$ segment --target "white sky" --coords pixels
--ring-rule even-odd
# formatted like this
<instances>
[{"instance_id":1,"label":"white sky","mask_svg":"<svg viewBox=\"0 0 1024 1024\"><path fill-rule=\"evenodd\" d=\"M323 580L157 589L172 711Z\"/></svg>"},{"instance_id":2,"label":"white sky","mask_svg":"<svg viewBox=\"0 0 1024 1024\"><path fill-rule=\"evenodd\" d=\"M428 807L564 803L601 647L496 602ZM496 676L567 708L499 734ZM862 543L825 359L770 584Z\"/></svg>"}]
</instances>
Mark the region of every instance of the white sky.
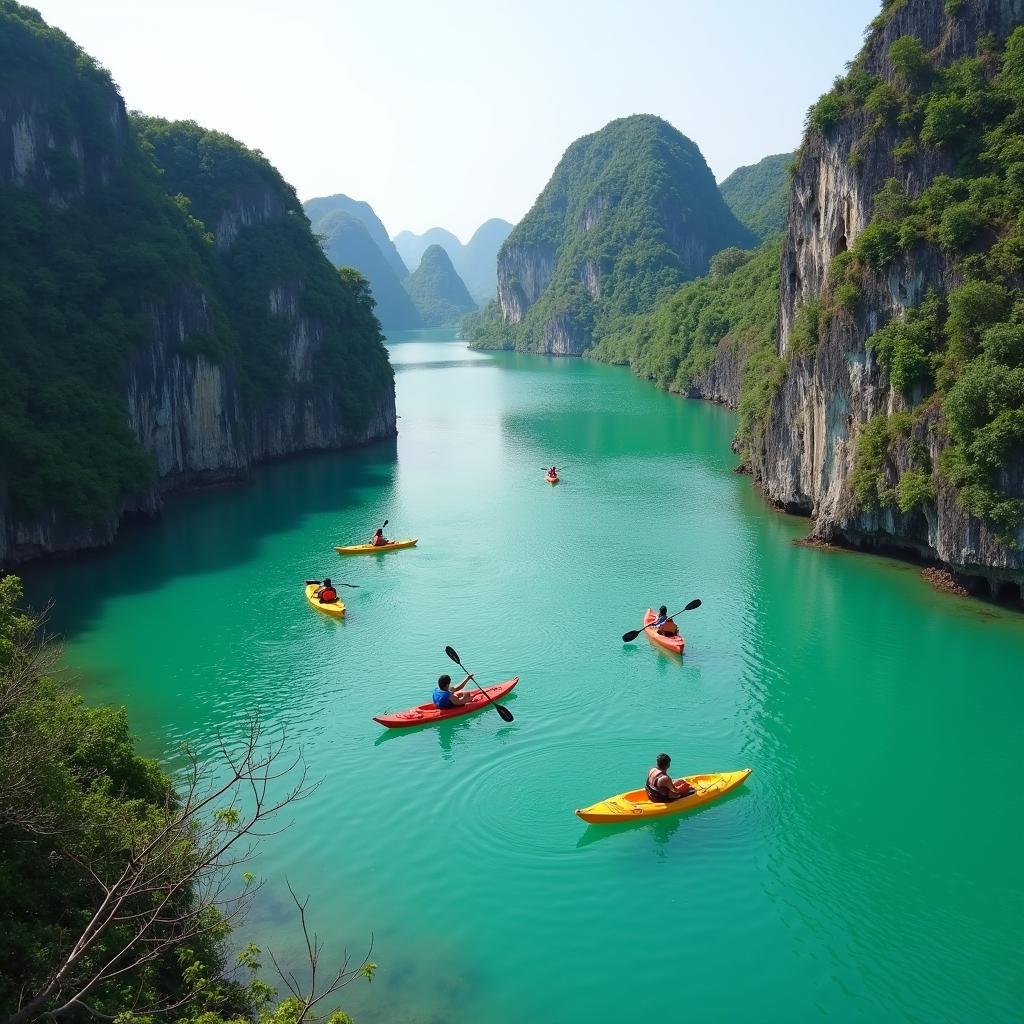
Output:
<instances>
[{"instance_id":1,"label":"white sky","mask_svg":"<svg viewBox=\"0 0 1024 1024\"><path fill-rule=\"evenodd\" d=\"M391 233L443 226L465 239L485 219L498 215L514 223L526 212L570 142L616 117L638 112L660 114L697 143L719 180L738 166L797 146L806 109L859 50L863 29L881 6L877 0L482 0L159 0L30 0L31 4L111 70L130 108L223 130L265 153L304 199L337 191L370 202Z\"/></svg>"}]
</instances>

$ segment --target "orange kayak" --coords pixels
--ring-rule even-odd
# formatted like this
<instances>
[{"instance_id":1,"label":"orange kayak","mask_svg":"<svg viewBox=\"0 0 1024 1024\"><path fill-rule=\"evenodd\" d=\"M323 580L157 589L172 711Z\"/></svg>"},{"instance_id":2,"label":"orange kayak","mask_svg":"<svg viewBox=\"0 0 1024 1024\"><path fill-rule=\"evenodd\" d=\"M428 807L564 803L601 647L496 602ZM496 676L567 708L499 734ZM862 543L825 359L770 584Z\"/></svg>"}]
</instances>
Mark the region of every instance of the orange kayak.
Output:
<instances>
[{"instance_id":1,"label":"orange kayak","mask_svg":"<svg viewBox=\"0 0 1024 1024\"><path fill-rule=\"evenodd\" d=\"M657 618L657 613L652 609L648 609L644 618L645 627L644 631L652 643L672 653L682 655L685 647L685 641L682 636L668 637L660 635L652 624Z\"/></svg>"},{"instance_id":2,"label":"orange kayak","mask_svg":"<svg viewBox=\"0 0 1024 1024\"><path fill-rule=\"evenodd\" d=\"M559 478L557 475L552 477L549 473L546 477L546 480L548 483L553 485L559 483Z\"/></svg>"},{"instance_id":3,"label":"orange kayak","mask_svg":"<svg viewBox=\"0 0 1024 1024\"><path fill-rule=\"evenodd\" d=\"M374 721L389 728L399 728L430 724L481 710L510 692L517 684L519 680L518 676L504 682L483 688L487 697L479 690L474 691L470 700L465 704L441 710L431 702L399 712L374 716Z\"/></svg>"}]
</instances>

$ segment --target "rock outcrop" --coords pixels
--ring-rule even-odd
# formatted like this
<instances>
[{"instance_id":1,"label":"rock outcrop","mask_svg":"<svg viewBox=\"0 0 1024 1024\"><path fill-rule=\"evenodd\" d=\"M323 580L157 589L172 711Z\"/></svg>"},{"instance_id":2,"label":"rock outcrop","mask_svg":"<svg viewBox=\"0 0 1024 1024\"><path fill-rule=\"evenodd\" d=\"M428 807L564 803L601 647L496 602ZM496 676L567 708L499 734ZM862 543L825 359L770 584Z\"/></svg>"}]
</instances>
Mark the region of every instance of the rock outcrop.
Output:
<instances>
[{"instance_id":1,"label":"rock outcrop","mask_svg":"<svg viewBox=\"0 0 1024 1024\"><path fill-rule=\"evenodd\" d=\"M677 285L705 273L712 256L723 247L752 245L754 238L729 211L697 146L660 118L638 115L618 120L571 144L530 212L509 235L498 254L497 289L502 321L521 350L580 356L630 316L646 311Z\"/></svg>"},{"instance_id":2,"label":"rock outcrop","mask_svg":"<svg viewBox=\"0 0 1024 1024\"><path fill-rule=\"evenodd\" d=\"M30 9L11 4L0 11L3 52L17 55L0 90L0 221L13 232L14 254L0 252L0 284L7 289L0 307L0 392L7 415L0 420L0 565L110 543L125 516L158 514L164 493L180 487L240 477L259 461L303 451L352 445L396 433L393 376L363 280L333 270L319 248L293 191L264 159L226 136L188 124L129 118L108 74Z\"/></svg>"},{"instance_id":3,"label":"rock outcrop","mask_svg":"<svg viewBox=\"0 0 1024 1024\"><path fill-rule=\"evenodd\" d=\"M896 178L912 199L938 176L954 172L953 159L943 148L919 147L913 159L893 155L901 134L897 125L868 128L875 116L862 109L847 116L823 134L807 134L793 180L782 262L778 352L790 365L770 412L761 449L753 453L753 473L769 499L783 508L814 517L817 538L859 546L906 550L945 563L959 573L989 579L994 591L1024 581L1024 528L1013 538L998 538L994 527L963 510L951 485L940 483L935 500L905 515L894 507L865 511L854 501L851 486L858 437L865 424L878 413L890 414L908 408L908 399L892 385L867 343L869 338L893 317L919 304L930 288L944 293L960 282L954 266L935 246L915 249L895 260L883 274L866 276L855 310L830 316L813 354L790 353L795 318L804 303L827 296L829 269L835 256L853 247L872 216L872 200L889 178ZM903 35L919 39L936 69L977 54L980 42L989 34L1002 41L1024 16L1021 0L969 0L953 5L937 0L908 0L889 5L871 32L863 56L863 67L892 85L898 78L888 50ZM932 464L938 467L943 445L932 414L915 424L912 440L928 448ZM1018 459L1005 471L1002 486L1007 493L1024 498L1024 460ZM899 454L887 469L892 486L910 462Z\"/></svg>"}]
</instances>

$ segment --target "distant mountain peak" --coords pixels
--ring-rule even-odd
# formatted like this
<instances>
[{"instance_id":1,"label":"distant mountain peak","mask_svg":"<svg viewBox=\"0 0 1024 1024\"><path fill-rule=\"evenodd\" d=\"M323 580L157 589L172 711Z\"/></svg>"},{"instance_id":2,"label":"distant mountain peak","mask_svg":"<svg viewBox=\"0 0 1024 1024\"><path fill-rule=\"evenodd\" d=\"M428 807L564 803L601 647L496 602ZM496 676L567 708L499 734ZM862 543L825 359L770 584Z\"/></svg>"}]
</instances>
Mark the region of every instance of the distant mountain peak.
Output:
<instances>
[{"instance_id":1,"label":"distant mountain peak","mask_svg":"<svg viewBox=\"0 0 1024 1024\"><path fill-rule=\"evenodd\" d=\"M476 305L458 274L446 250L441 245L434 243L424 251L418 268L405 282L406 289L416 306L425 326L440 327L457 325L465 314L476 309Z\"/></svg>"},{"instance_id":2,"label":"distant mountain peak","mask_svg":"<svg viewBox=\"0 0 1024 1024\"><path fill-rule=\"evenodd\" d=\"M413 270L419 267L422 256L431 245L441 245L476 302L485 303L496 295L496 266L498 250L514 226L500 218L491 218L479 226L465 245L452 233L441 227L433 227L420 234L405 230L395 235L393 241L404 262Z\"/></svg>"}]
</instances>

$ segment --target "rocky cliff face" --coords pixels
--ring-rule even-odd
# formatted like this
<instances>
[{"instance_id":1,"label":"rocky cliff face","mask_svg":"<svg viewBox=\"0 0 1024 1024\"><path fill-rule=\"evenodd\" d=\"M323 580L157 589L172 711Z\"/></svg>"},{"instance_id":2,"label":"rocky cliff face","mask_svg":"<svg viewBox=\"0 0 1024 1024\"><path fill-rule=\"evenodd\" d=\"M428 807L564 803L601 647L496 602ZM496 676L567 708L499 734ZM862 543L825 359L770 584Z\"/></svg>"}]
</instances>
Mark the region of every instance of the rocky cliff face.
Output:
<instances>
[{"instance_id":1,"label":"rocky cliff face","mask_svg":"<svg viewBox=\"0 0 1024 1024\"><path fill-rule=\"evenodd\" d=\"M729 245L751 245L755 239L730 213L697 146L665 121L645 114L618 120L570 145L530 212L510 234L497 255L497 292L502 321L521 350L580 356L627 317L650 309L658 298L677 285L705 273L713 253Z\"/></svg>"},{"instance_id":2,"label":"rocky cliff face","mask_svg":"<svg viewBox=\"0 0 1024 1024\"><path fill-rule=\"evenodd\" d=\"M997 590L1001 579L1024 581L1024 529L1017 532L1016 545L999 542L992 527L962 510L951 487L940 486L936 500L911 513L860 510L851 495L857 436L870 417L907 408L907 398L893 387L866 343L873 333L899 313L918 305L931 287L944 292L959 282L954 268L936 247L921 248L895 260L885 273L868 277L854 312L831 315L813 356L789 353L795 317L804 302L826 296L828 270L835 256L853 246L872 217L872 200L888 178L896 178L913 199L939 175L953 170L941 148L920 147L912 160L894 157L899 132L895 126L866 133L871 115L863 111L844 118L831 132L806 137L793 181L782 263L778 355L791 359L784 383L772 406L761 451L754 452L753 473L768 497L783 508L814 516L817 537L857 545L911 550L928 558L941 560L957 571L990 579ZM904 35L919 38L937 69L977 53L979 40L989 32L1003 40L1024 15L1022 0L965 0L954 12L941 0L909 0L897 4L869 38L863 60L868 70L891 84L897 78L888 53L892 43ZM942 451L933 419L916 423L913 440L928 446L935 466ZM1004 484L1009 493L1024 497L1024 464L1007 470ZM899 453L887 470L892 485L909 462Z\"/></svg>"},{"instance_id":3,"label":"rocky cliff face","mask_svg":"<svg viewBox=\"0 0 1024 1024\"><path fill-rule=\"evenodd\" d=\"M0 87L0 217L9 212L47 230L23 250L41 266L25 268L24 280L6 281L15 300L0 309L0 367L14 367L16 381L3 392L8 401L18 379L37 392L52 386L48 374L67 371L66 354L73 355L90 403L102 405L112 440L92 438L105 452L117 443L134 466L140 459L131 438L153 463L149 484L129 484L146 476L103 466L115 482L84 516L61 481L88 477L93 467L60 457L51 435L32 436L33 416L26 413L20 436L56 463L40 509L37 478L15 480L19 452L5 452L0 468L0 565L111 542L124 515L158 513L164 493L180 487L239 477L260 461L309 450L345 447L397 433L393 378L363 282L337 273L320 251L292 190L263 159L226 137L191 124L132 123L110 79L65 37L49 29L34 11L16 6L0 13L0 27L25 56ZM49 320L36 318L29 289L41 273L49 288L81 288L78 278L60 276L85 266L95 277L93 298L72 311L101 309L111 326L69 321L55 308ZM107 187L118 190L111 205L136 253L127 259L119 242L88 266L89 248L104 236ZM162 180L137 141L144 130L157 149L167 139L174 156ZM194 210L217 210L205 225L190 224L178 205L161 196L161 180L171 194L189 194ZM132 230L131 217L160 219L158 241L174 236L163 251ZM112 299L107 293L128 272L133 282ZM56 318L65 326L54 338L45 333ZM59 246L60 261L47 257L50 244ZM97 336L109 350L93 356ZM213 243L200 241L200 230L208 231ZM71 376L54 393L75 385ZM91 74L74 71L85 60Z\"/></svg>"}]
</instances>

